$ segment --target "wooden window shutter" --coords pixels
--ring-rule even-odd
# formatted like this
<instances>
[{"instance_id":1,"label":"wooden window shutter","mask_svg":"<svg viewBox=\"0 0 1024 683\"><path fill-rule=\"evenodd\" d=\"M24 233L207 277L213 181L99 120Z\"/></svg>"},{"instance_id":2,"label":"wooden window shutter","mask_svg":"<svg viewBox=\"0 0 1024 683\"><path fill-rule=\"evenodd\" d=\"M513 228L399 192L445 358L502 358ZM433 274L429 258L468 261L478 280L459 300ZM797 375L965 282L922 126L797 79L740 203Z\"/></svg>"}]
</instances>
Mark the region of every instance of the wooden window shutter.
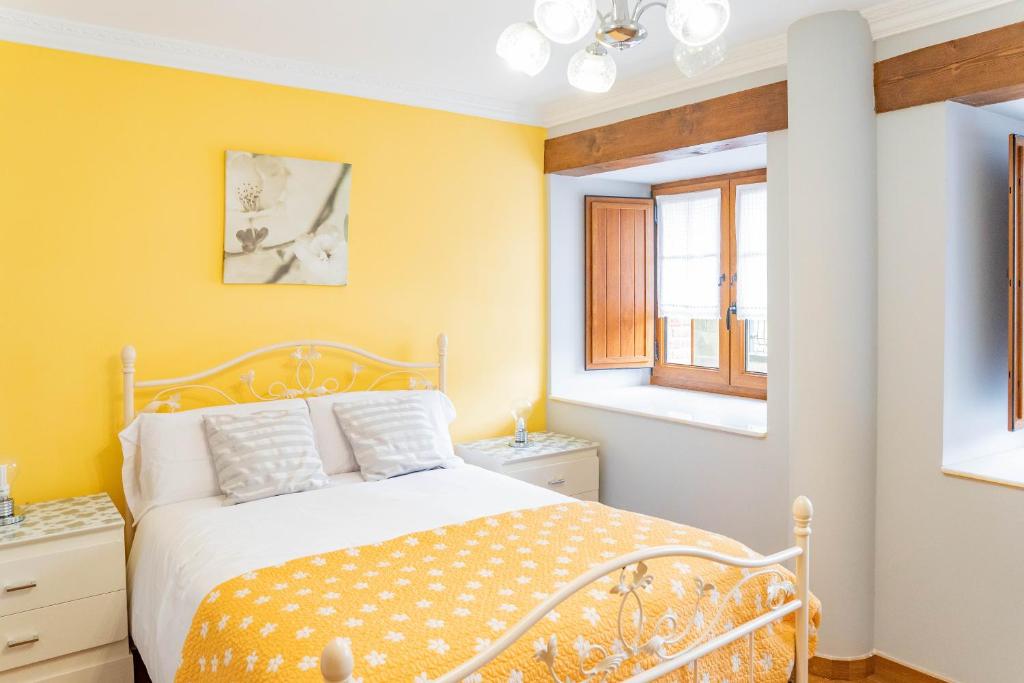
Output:
<instances>
[{"instance_id":1,"label":"wooden window shutter","mask_svg":"<svg viewBox=\"0 0 1024 683\"><path fill-rule=\"evenodd\" d=\"M1024 185L1024 136L1011 134L1009 142L1009 188L1008 293L1008 426L1010 432L1024 428L1024 301L1022 295L1022 284L1024 264Z\"/></svg>"},{"instance_id":2,"label":"wooden window shutter","mask_svg":"<svg viewBox=\"0 0 1024 683\"><path fill-rule=\"evenodd\" d=\"M655 327L654 292L654 201L649 199L586 197L586 369L637 368L652 367L654 362Z\"/></svg>"}]
</instances>

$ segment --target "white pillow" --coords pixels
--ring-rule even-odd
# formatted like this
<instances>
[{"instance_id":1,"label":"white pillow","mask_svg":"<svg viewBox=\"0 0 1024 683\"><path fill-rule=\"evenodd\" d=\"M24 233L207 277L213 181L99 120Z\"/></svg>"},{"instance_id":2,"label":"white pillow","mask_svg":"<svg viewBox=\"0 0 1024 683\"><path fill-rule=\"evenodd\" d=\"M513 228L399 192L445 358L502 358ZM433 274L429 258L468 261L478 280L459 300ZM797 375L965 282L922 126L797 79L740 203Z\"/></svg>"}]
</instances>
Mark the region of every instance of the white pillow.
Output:
<instances>
[{"instance_id":1,"label":"white pillow","mask_svg":"<svg viewBox=\"0 0 1024 683\"><path fill-rule=\"evenodd\" d=\"M457 466L463 461L455 455L447 425L454 419L454 407L445 395L437 391L417 391L365 392L360 395L349 395L334 403L333 410L342 431L349 442L364 479L371 481L380 480L428 469Z\"/></svg>"},{"instance_id":2,"label":"white pillow","mask_svg":"<svg viewBox=\"0 0 1024 683\"><path fill-rule=\"evenodd\" d=\"M136 523L152 508L180 501L220 495L220 489L204 430L203 416L219 414L242 415L271 410L308 410L302 398L279 401L220 406L173 413L142 413L120 433L124 460L122 475L127 504Z\"/></svg>"},{"instance_id":3,"label":"white pillow","mask_svg":"<svg viewBox=\"0 0 1024 683\"><path fill-rule=\"evenodd\" d=\"M356 461L350 445L341 430L333 412L333 405L344 397L357 396L375 392L357 392L350 394L335 394L307 399L315 439L326 475L332 475L359 471L359 466Z\"/></svg>"},{"instance_id":4,"label":"white pillow","mask_svg":"<svg viewBox=\"0 0 1024 683\"><path fill-rule=\"evenodd\" d=\"M288 411L282 410L255 413L250 415L204 415L203 420L221 491L226 495L227 504L243 503L279 495L302 492L325 487L329 483L315 446L312 427L308 411L304 409Z\"/></svg>"},{"instance_id":5,"label":"white pillow","mask_svg":"<svg viewBox=\"0 0 1024 683\"><path fill-rule=\"evenodd\" d=\"M447 434L449 425L455 418L455 410L450 400L442 393L435 391L411 390L398 391L368 391L334 394L307 399L317 447L327 475L332 475L360 471L360 466L356 459L348 439L343 432L333 411L333 406L337 403L357 403L383 395L426 394L436 394L440 396L441 412L436 427Z\"/></svg>"}]
</instances>

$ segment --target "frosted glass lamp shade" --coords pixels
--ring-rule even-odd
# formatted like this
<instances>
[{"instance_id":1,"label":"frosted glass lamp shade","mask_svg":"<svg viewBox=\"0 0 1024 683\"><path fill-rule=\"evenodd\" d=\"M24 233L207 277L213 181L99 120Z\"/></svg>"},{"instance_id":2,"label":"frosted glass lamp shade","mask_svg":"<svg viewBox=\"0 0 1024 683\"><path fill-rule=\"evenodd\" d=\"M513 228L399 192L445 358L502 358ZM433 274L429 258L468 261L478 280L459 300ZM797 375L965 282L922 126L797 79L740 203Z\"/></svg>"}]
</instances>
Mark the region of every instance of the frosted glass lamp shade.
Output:
<instances>
[{"instance_id":1,"label":"frosted glass lamp shade","mask_svg":"<svg viewBox=\"0 0 1024 683\"><path fill-rule=\"evenodd\" d=\"M532 77L538 74L546 67L551 55L551 46L546 37L531 23L521 22L509 26L500 36L496 48L497 53L512 69L526 74Z\"/></svg>"},{"instance_id":2,"label":"frosted glass lamp shade","mask_svg":"<svg viewBox=\"0 0 1024 683\"><path fill-rule=\"evenodd\" d=\"M554 42L562 44L571 44L583 38L594 25L597 15L595 0L535 0L534 9L534 20L540 31L548 38Z\"/></svg>"},{"instance_id":3,"label":"frosted glass lamp shade","mask_svg":"<svg viewBox=\"0 0 1024 683\"><path fill-rule=\"evenodd\" d=\"M726 44L722 37L704 46L694 47L678 42L674 51L674 61L681 72L689 79L716 67L724 61L726 54Z\"/></svg>"},{"instance_id":4,"label":"frosted glass lamp shade","mask_svg":"<svg viewBox=\"0 0 1024 683\"><path fill-rule=\"evenodd\" d=\"M666 20L670 31L681 43L693 47L698 47L709 44L722 35L730 21L730 7L729 0L669 0L666 10Z\"/></svg>"},{"instance_id":5,"label":"frosted glass lamp shade","mask_svg":"<svg viewBox=\"0 0 1024 683\"><path fill-rule=\"evenodd\" d=\"M570 60L567 73L569 82L572 86L584 91L596 93L604 93L610 90L615 81L617 73L616 63L606 49L598 43L594 43L575 54Z\"/></svg>"}]
</instances>

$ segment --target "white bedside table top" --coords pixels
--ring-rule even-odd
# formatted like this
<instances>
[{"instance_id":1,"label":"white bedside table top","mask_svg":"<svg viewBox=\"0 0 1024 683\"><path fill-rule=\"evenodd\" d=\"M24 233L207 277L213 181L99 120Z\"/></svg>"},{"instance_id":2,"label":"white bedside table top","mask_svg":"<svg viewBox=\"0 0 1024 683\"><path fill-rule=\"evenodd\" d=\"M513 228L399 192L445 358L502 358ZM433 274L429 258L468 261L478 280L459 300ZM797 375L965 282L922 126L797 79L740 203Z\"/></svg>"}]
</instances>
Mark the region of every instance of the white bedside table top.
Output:
<instances>
[{"instance_id":1,"label":"white bedside table top","mask_svg":"<svg viewBox=\"0 0 1024 683\"><path fill-rule=\"evenodd\" d=\"M123 518L106 493L24 505L21 511L25 516L25 520L19 524L0 528L0 547L32 541L55 538L86 532L119 527L124 524Z\"/></svg>"},{"instance_id":2,"label":"white bedside table top","mask_svg":"<svg viewBox=\"0 0 1024 683\"><path fill-rule=\"evenodd\" d=\"M486 439L464 444L459 444L460 448L468 449L480 454L491 456L504 463L521 462L553 455L597 448L600 444L587 440L551 432L531 432L529 436L529 445L525 448L514 448L508 444L514 439L511 435Z\"/></svg>"}]
</instances>

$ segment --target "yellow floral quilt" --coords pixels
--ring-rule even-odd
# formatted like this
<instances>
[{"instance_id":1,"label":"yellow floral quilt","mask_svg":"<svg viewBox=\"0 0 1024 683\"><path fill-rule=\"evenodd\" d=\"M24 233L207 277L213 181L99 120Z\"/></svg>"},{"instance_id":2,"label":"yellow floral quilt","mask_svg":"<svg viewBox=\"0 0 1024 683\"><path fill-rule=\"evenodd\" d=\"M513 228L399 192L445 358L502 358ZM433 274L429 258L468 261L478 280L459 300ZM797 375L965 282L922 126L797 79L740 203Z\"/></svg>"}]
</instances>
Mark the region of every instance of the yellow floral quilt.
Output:
<instances>
[{"instance_id":1,"label":"yellow floral quilt","mask_svg":"<svg viewBox=\"0 0 1024 683\"><path fill-rule=\"evenodd\" d=\"M325 644L337 636L349 639L356 661L355 680L424 683L472 658L564 583L595 565L638 548L670 544L694 546L742 557L757 556L739 542L704 531L586 501L513 512L404 536L377 544L302 558L244 574L212 590L197 611L183 649L176 681L320 681L319 657ZM655 630L667 636L676 622L677 644L663 646L670 653L751 619L792 596L792 577L786 570L750 577L751 572L689 557L649 561L639 594L644 607L643 634L637 635L638 613L634 597L628 597L622 615L624 640L619 637L619 573L608 576L573 596L469 681L510 683L551 680L545 660L551 661L562 680L584 680L579 661L592 672L602 660L615 666L603 680L618 681L657 661L652 654L630 654L633 645L646 643ZM753 662L745 639L672 676L669 680L705 683L747 680L752 666L757 681L786 683L794 661L794 614L755 634ZM816 633L820 605L812 599L812 634ZM627 585L635 579L632 568L625 575ZM557 636L556 654L547 646ZM656 625L664 614L674 617Z\"/></svg>"}]
</instances>

